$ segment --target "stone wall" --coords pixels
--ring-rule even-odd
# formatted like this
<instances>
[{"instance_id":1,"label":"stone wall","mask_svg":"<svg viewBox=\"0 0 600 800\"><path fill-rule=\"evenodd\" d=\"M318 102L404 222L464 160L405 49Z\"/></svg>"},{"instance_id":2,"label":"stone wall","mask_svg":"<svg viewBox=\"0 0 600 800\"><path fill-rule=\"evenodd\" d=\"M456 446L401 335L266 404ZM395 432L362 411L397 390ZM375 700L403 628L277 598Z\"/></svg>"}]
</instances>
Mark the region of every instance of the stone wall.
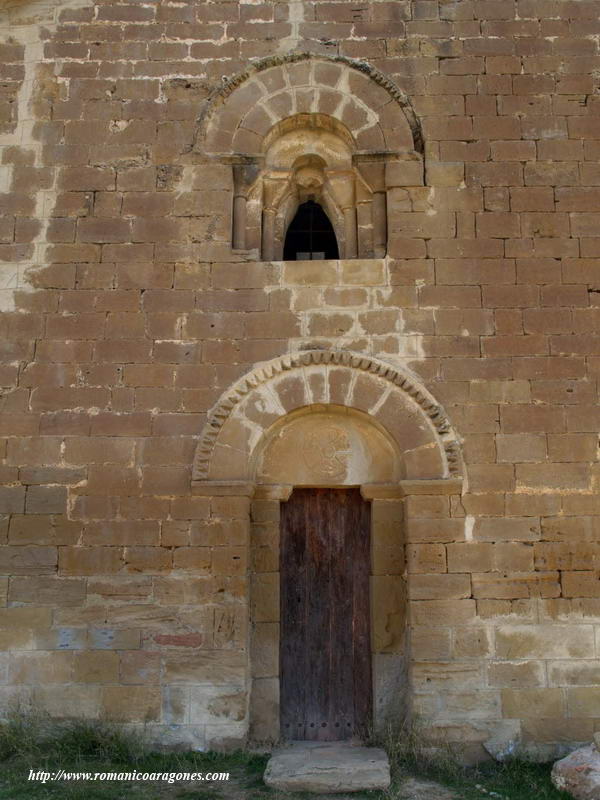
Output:
<instances>
[{"instance_id":1,"label":"stone wall","mask_svg":"<svg viewBox=\"0 0 600 800\"><path fill-rule=\"evenodd\" d=\"M550 748L590 738L600 719L600 679L595 642L600 621L598 454L600 346L600 169L598 0L396 0L392 2L268 2L10 0L0 6L0 295L1 411L0 566L6 606L0 612L2 700L147 725L160 739L199 747L232 745L246 739L250 681L248 638L250 496L195 495L192 488L193 456L210 413L232 386L261 363L289 353L319 349L365 354L401 371L442 406L461 445L465 484L451 492L405 496L403 522L394 515L394 528L406 547L412 699L415 709L450 736L478 745L502 726ZM402 100L406 115L381 128L392 146L409 119L418 158L388 196L388 257L310 265L258 261L257 251L232 251L232 166L209 156L202 145L203 120L226 76L248 87L250 61L277 55L289 79L293 63L332 63L371 80L376 69Z\"/></svg>"}]
</instances>

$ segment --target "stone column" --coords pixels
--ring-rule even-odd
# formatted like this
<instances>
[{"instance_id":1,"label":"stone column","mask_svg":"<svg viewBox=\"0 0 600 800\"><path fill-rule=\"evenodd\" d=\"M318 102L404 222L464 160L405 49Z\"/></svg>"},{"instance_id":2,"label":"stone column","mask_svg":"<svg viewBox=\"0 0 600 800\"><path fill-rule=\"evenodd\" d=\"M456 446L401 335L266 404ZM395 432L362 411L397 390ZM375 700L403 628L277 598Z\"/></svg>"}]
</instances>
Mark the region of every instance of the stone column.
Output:
<instances>
[{"instance_id":1,"label":"stone column","mask_svg":"<svg viewBox=\"0 0 600 800\"><path fill-rule=\"evenodd\" d=\"M353 171L339 172L332 170L326 173L336 202L341 209L344 217L344 225L345 245L343 258L348 259L357 258L358 252L355 175Z\"/></svg>"},{"instance_id":2,"label":"stone column","mask_svg":"<svg viewBox=\"0 0 600 800\"><path fill-rule=\"evenodd\" d=\"M270 261L274 260L275 246L274 238L275 230L275 209L264 207L262 217L262 234L261 257L262 261Z\"/></svg>"},{"instance_id":3,"label":"stone column","mask_svg":"<svg viewBox=\"0 0 600 800\"><path fill-rule=\"evenodd\" d=\"M231 163L233 178L233 202L232 225L232 246L234 250L247 250L247 203L249 193L258 176L260 168L260 160L252 156L239 155L226 158L226 163Z\"/></svg>"},{"instance_id":4,"label":"stone column","mask_svg":"<svg viewBox=\"0 0 600 800\"><path fill-rule=\"evenodd\" d=\"M356 258L358 254L357 243L357 225L356 208L354 204L343 209L344 216L345 238L345 251L344 258L349 259Z\"/></svg>"},{"instance_id":5,"label":"stone column","mask_svg":"<svg viewBox=\"0 0 600 800\"><path fill-rule=\"evenodd\" d=\"M274 260L276 251L275 232L275 225L276 215L282 200L289 185L289 173L285 172L284 174L278 175L268 175L263 178L263 203L261 249L261 257L263 261L270 261Z\"/></svg>"},{"instance_id":6,"label":"stone column","mask_svg":"<svg viewBox=\"0 0 600 800\"><path fill-rule=\"evenodd\" d=\"M387 249L387 200L385 191L379 191L374 193L373 198L373 245L375 257L380 258L385 257Z\"/></svg>"},{"instance_id":7,"label":"stone column","mask_svg":"<svg viewBox=\"0 0 600 800\"><path fill-rule=\"evenodd\" d=\"M374 153L356 160L357 166L361 176L373 193L372 208L373 250L375 258L384 258L387 252L387 204L385 174L385 162L386 154Z\"/></svg>"},{"instance_id":8,"label":"stone column","mask_svg":"<svg viewBox=\"0 0 600 800\"><path fill-rule=\"evenodd\" d=\"M233 212L232 237L233 249L240 250L246 249L247 198L246 192L245 173L244 165L234 164L232 168L233 172L234 196Z\"/></svg>"}]
</instances>

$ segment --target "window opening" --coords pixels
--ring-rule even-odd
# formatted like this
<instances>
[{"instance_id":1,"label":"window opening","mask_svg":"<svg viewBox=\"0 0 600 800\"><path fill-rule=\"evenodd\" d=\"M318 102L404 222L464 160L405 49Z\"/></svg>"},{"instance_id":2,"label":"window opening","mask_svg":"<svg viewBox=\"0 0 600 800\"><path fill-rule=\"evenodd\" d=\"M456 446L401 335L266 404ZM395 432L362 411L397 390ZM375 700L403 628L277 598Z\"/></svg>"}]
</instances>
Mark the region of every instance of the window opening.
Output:
<instances>
[{"instance_id":1,"label":"window opening","mask_svg":"<svg viewBox=\"0 0 600 800\"><path fill-rule=\"evenodd\" d=\"M339 259L339 254L338 244L333 227L327 215L321 206L313 200L309 200L299 206L298 210L288 229L284 246L283 260L308 260Z\"/></svg>"}]
</instances>

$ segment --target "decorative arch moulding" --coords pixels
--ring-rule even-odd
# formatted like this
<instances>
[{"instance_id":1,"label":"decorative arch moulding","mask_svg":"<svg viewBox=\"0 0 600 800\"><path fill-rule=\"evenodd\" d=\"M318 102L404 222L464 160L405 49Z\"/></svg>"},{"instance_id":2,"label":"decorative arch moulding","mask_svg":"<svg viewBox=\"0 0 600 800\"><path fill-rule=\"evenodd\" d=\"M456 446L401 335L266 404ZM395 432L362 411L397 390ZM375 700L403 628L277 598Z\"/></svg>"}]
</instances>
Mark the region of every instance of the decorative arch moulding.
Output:
<instances>
[{"instance_id":1,"label":"decorative arch moulding","mask_svg":"<svg viewBox=\"0 0 600 800\"><path fill-rule=\"evenodd\" d=\"M463 474L462 458L459 440L443 408L412 374L398 367L393 367L373 357L347 351L325 350L311 350L282 356L257 367L238 381L224 393L212 412L202 432L195 456L192 475L193 486L199 488L202 484L248 486L253 477L232 474L212 474L211 466L217 449L224 450L218 439L228 421L236 418L236 413L252 392L259 391L268 384L273 384L287 373L302 372L305 368L322 367L343 368L361 374L372 376L383 384L382 396L387 391L399 394L404 402L418 409L418 414L431 430L441 459L441 474L424 477L437 479L444 478L461 479ZM312 404L308 401L278 413L280 419L298 408ZM248 451L243 457L250 463L252 452ZM239 450L235 454L242 456Z\"/></svg>"},{"instance_id":2,"label":"decorative arch moulding","mask_svg":"<svg viewBox=\"0 0 600 800\"><path fill-rule=\"evenodd\" d=\"M384 257L388 250L389 216L398 188L424 185L424 148L421 127L407 97L396 84L368 63L340 56L313 55L307 52L261 59L213 91L199 119L192 149L202 158L229 164L232 172L231 250L244 253L249 260L283 260L287 233L300 208L313 201L323 210L335 233L335 246L329 247L345 259ZM288 250L299 258L308 251L305 245ZM329 248L315 249L320 253Z\"/></svg>"},{"instance_id":3,"label":"decorative arch moulding","mask_svg":"<svg viewBox=\"0 0 600 800\"><path fill-rule=\"evenodd\" d=\"M411 131L412 137L412 150L422 156L424 152L424 139L421 126L408 97L394 81L372 65L364 61L340 55L315 54L308 51L280 56L276 55L258 60L250 64L247 69L228 78L224 78L222 84L212 91L198 119L193 147L195 151L206 152L206 136L209 124L217 111L227 105L227 101L234 92L252 79L273 68L284 69L286 66L308 61L340 65L367 78L386 92L390 101L400 108ZM291 84L281 85L281 89L292 89ZM282 114L281 120L290 115ZM265 95L269 90L264 85ZM333 87L322 85L325 89ZM232 132L230 124L227 128Z\"/></svg>"}]
</instances>

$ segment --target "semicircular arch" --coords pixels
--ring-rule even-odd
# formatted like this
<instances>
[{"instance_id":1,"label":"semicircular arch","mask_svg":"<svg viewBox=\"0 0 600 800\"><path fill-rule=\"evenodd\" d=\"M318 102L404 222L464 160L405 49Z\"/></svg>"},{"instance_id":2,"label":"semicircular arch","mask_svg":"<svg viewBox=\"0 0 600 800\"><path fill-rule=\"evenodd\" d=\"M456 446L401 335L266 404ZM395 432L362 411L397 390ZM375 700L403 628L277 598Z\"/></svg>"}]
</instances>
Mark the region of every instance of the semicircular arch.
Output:
<instances>
[{"instance_id":1,"label":"semicircular arch","mask_svg":"<svg viewBox=\"0 0 600 800\"><path fill-rule=\"evenodd\" d=\"M235 383L220 399L206 424L197 447L192 474L194 482L211 481L253 481L254 453L269 431L279 420L300 409L311 407L318 411L332 405L361 411L386 433L402 455L402 477L409 479L437 479L462 476L463 472L461 453L457 437L444 410L427 390L407 371L372 357L345 351L311 350L280 357L261 365Z\"/></svg>"},{"instance_id":2,"label":"semicircular arch","mask_svg":"<svg viewBox=\"0 0 600 800\"><path fill-rule=\"evenodd\" d=\"M226 81L213 92L198 121L196 147L208 154L259 154L265 137L273 128L289 117L300 114L321 114L336 118L349 129L359 150L385 150L423 152L423 138L420 125L405 93L385 75L367 63L344 57L301 53L262 59Z\"/></svg>"}]
</instances>

